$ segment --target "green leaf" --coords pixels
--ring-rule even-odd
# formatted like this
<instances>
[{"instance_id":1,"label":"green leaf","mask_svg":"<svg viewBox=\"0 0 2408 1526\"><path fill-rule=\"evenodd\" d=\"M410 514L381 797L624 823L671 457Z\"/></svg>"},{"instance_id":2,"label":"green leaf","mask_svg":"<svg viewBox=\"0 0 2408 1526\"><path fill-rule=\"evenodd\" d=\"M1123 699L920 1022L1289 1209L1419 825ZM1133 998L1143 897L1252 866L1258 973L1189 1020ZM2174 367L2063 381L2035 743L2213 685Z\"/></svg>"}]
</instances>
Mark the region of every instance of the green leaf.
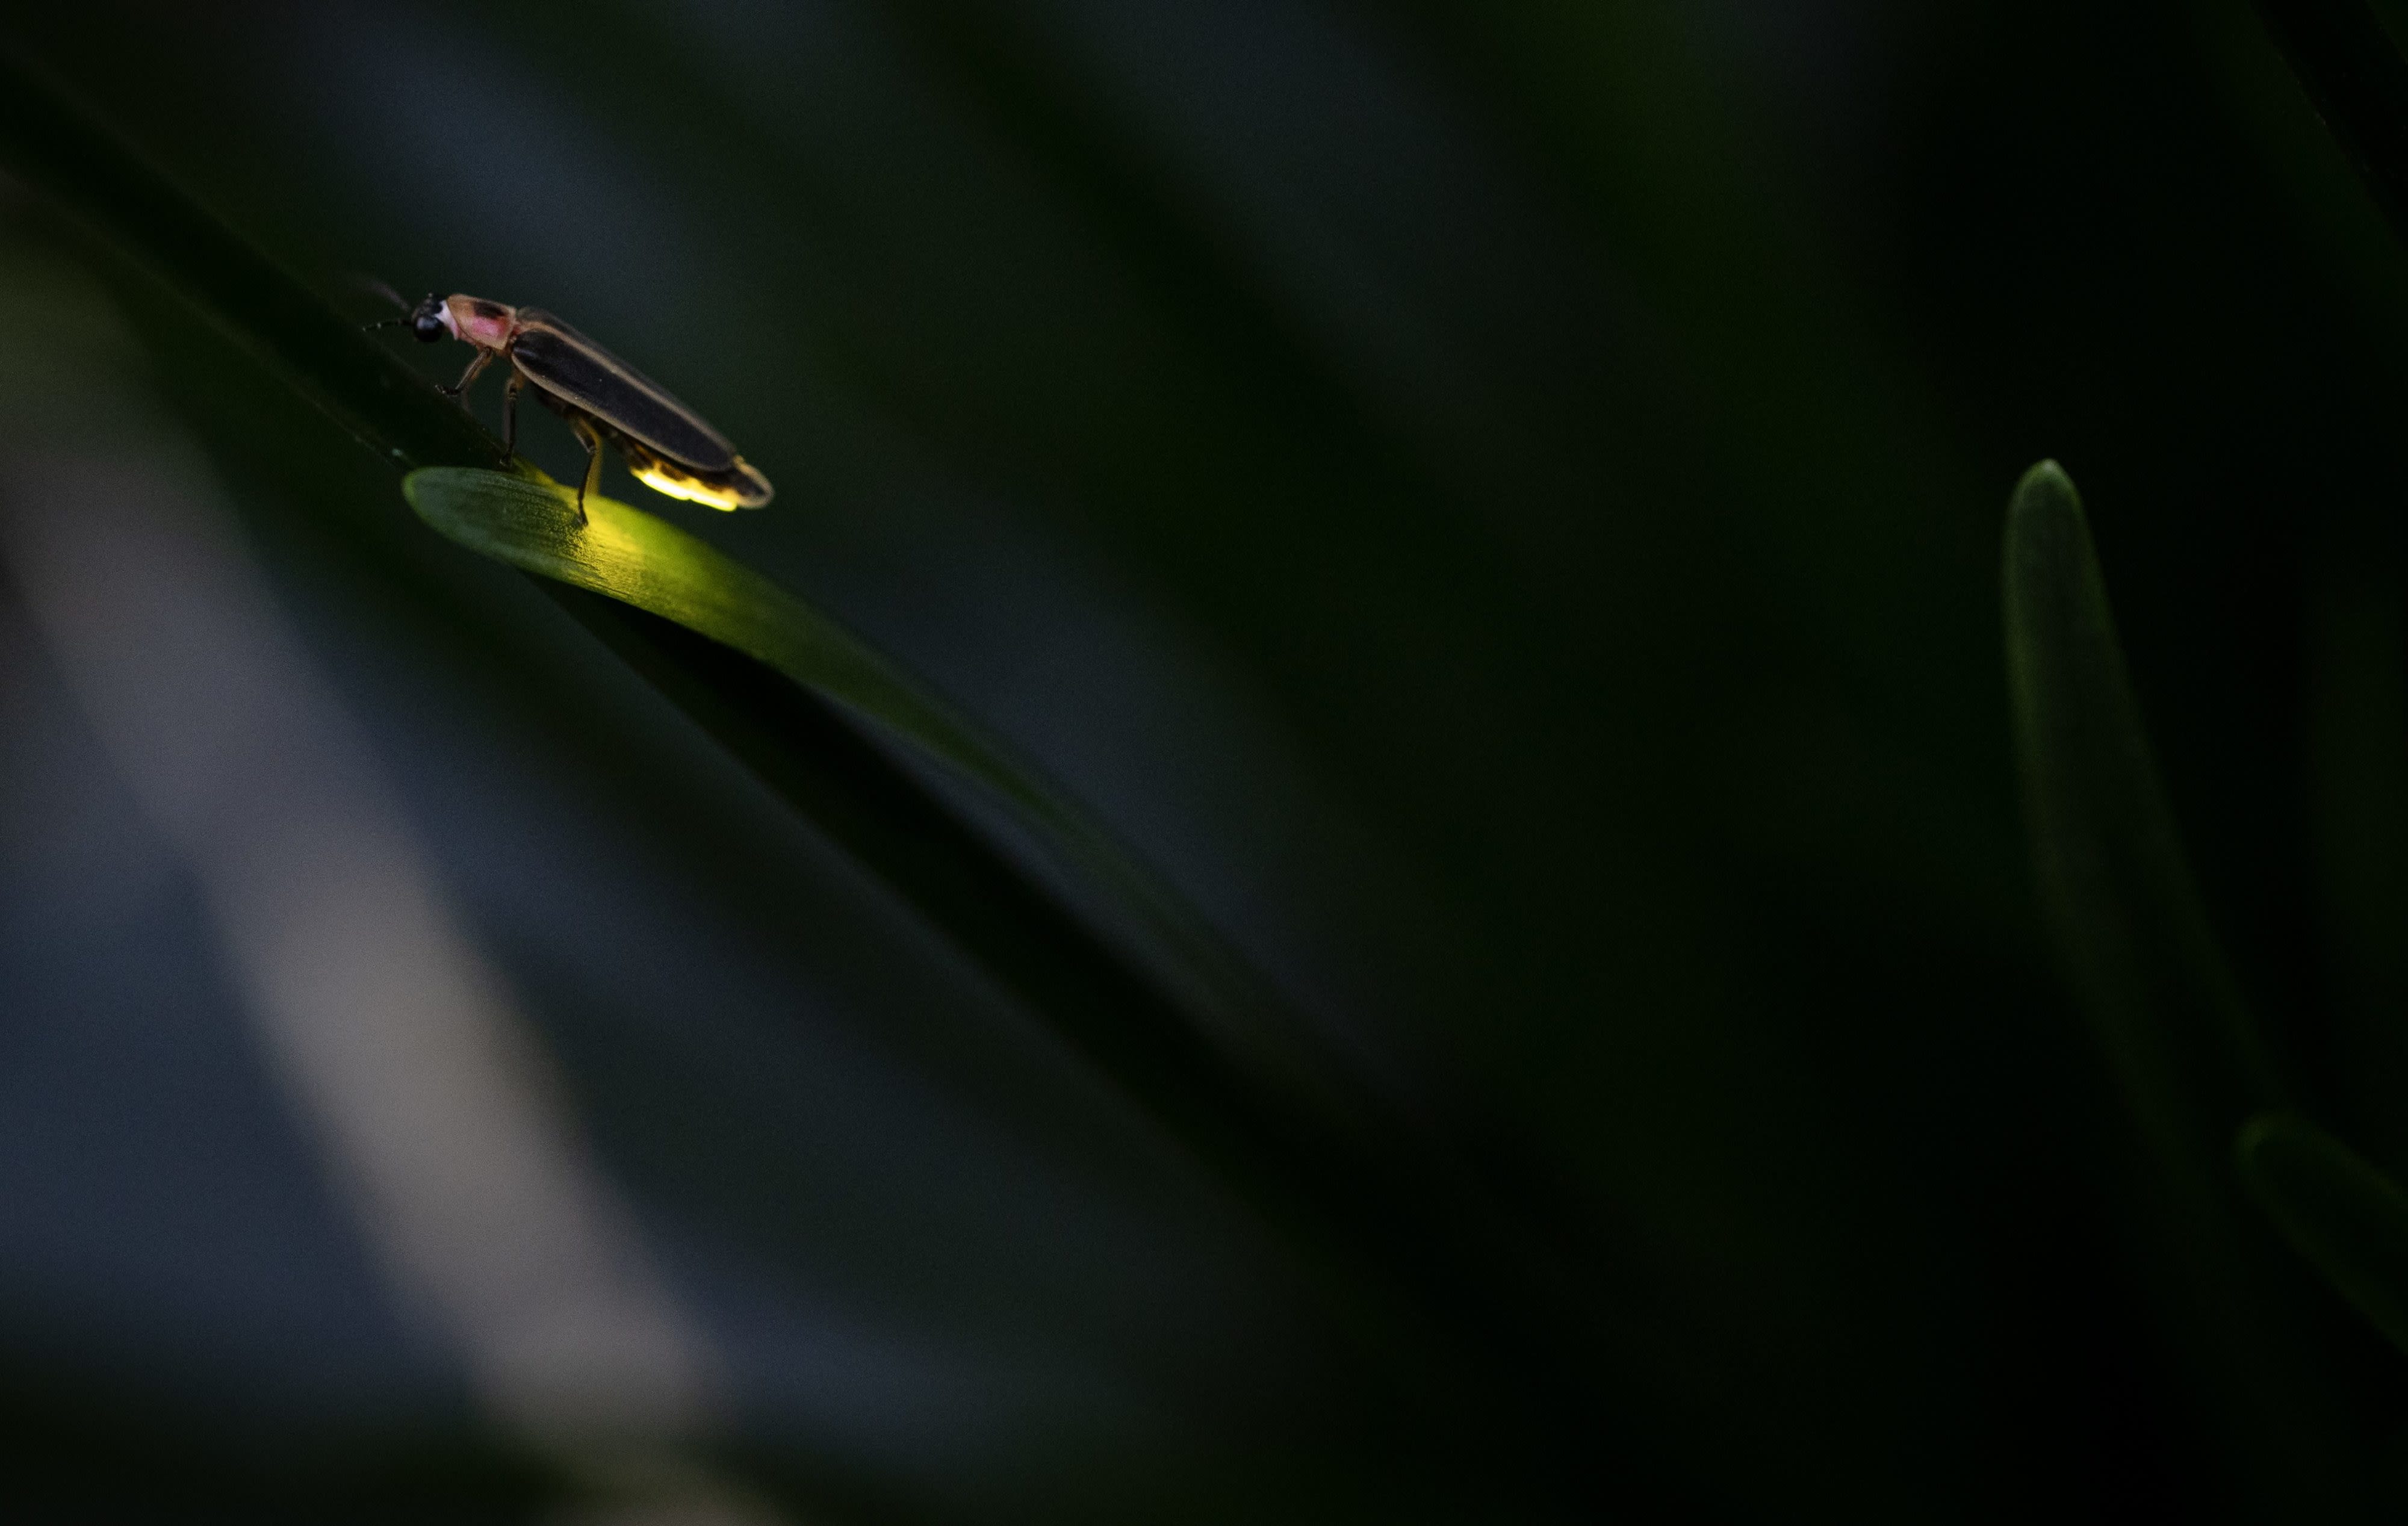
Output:
<instances>
[{"instance_id":1,"label":"green leaf","mask_svg":"<svg viewBox=\"0 0 2408 1526\"><path fill-rule=\"evenodd\" d=\"M566 487L492 470L434 467L409 474L404 492L422 520L453 541L526 572L656 618L634 622L585 600L567 606L799 807L904 893L1153 1108L1211 1136L1219 1151L1287 1153L1262 1136L1271 1118L1305 1109L1327 1119L1334 1091L1308 1102L1303 1062L1269 1078L1278 1064L1263 1048L1233 1052L1294 1024L1194 913L1039 774L929 693L873 649L787 591L667 522L614 499L589 497L581 524ZM895 740L985 792L1040 847L1101 891L1172 977L1172 990L1096 934L878 745ZM768 684L659 626L663 620L791 679ZM1283 1101L1256 1093L1272 1083L1291 1089Z\"/></svg>"},{"instance_id":2,"label":"green leaf","mask_svg":"<svg viewBox=\"0 0 2408 1526\"><path fill-rule=\"evenodd\" d=\"M2322 1130L2294 1115L2270 1114L2252 1120L2238 1134L2234 1151L2243 1184L2294 1248L2315 1264L2328 1281L2397 1347L2408 1353L2408 1196L2392 1178Z\"/></svg>"},{"instance_id":3,"label":"green leaf","mask_svg":"<svg viewBox=\"0 0 2408 1526\"><path fill-rule=\"evenodd\" d=\"M1081 854L1101 862L1114 850L1025 766L924 691L875 650L778 585L674 526L624 503L595 496L580 524L570 491L555 483L490 470L436 467L412 472L404 481L405 495L423 521L456 542L521 569L619 599L717 640L871 718L1000 796L1055 834L1079 841Z\"/></svg>"},{"instance_id":4,"label":"green leaf","mask_svg":"<svg viewBox=\"0 0 2408 1526\"><path fill-rule=\"evenodd\" d=\"M2064 966L2118 1081L2145 1157L2136 1201L2158 1248L2157 1304L2194 1363L2194 1387L2272 1513L2322 1520L2360 1518L2362 1474L2298 1319L2266 1263L2273 1248L2251 1236L2228 1169L2231 1134L2252 1113L2279 1105L2275 1075L2208 928L2138 716L2082 504L2070 478L2052 461L2028 471L2011 499L2004 538L2003 584L2007 670L2038 886Z\"/></svg>"},{"instance_id":5,"label":"green leaf","mask_svg":"<svg viewBox=\"0 0 2408 1526\"><path fill-rule=\"evenodd\" d=\"M405 479L405 494L424 522L464 546L537 576L615 599L733 649L842 706L992 795L1043 846L1098 886L1177 965L1199 1002L1257 1012L1272 1001L1199 918L1038 772L930 694L882 654L784 589L660 519L619 501L594 497L580 524L569 490L547 480L480 469L437 467L415 471Z\"/></svg>"},{"instance_id":6,"label":"green leaf","mask_svg":"<svg viewBox=\"0 0 2408 1526\"><path fill-rule=\"evenodd\" d=\"M2027 473L2011 500L2005 536L2003 583L2007 667L2036 876L2058 950L2147 1131L2162 1152L2216 1160L2238 1120L2281 1100L2274 1070L2208 927L2141 724L2081 501L2069 477L2052 461Z\"/></svg>"}]
</instances>

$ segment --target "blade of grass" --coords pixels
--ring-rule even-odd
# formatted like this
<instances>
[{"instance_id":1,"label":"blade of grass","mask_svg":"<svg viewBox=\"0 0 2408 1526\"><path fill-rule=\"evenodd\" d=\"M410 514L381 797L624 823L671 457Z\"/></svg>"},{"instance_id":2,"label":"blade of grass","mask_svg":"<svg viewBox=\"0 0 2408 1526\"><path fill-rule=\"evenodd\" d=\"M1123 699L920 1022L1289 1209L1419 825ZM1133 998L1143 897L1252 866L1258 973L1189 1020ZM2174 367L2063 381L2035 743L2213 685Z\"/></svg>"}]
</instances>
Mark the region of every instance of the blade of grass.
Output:
<instances>
[{"instance_id":1,"label":"blade of grass","mask_svg":"<svg viewBox=\"0 0 2408 1526\"><path fill-rule=\"evenodd\" d=\"M423 521L460 544L529 573L610 596L729 646L865 717L984 790L1072 866L1107 891L1178 963L1201 999L1227 1010L1272 1003L1251 973L1191 909L1029 765L934 698L882 654L779 586L658 518L614 500L594 500L583 525L566 507L565 489L534 478L469 468L426 468L408 477L404 492Z\"/></svg>"},{"instance_id":2,"label":"blade of grass","mask_svg":"<svg viewBox=\"0 0 2408 1526\"><path fill-rule=\"evenodd\" d=\"M1258 1192L1292 1192L1333 1158L1335 1138L1312 1138L1303 1119L1329 1115L1296 1097L1278 1098L1198 1025L1198 1020L1094 933L879 745L882 730L990 792L1075 866L1128 901L1153 934L1225 991L1245 979L1195 917L1026 765L932 697L887 659L776 584L666 522L613 499L590 498L580 525L568 489L486 469L424 468L405 478L405 493L424 522L465 547L554 583L600 594L655 619L636 622L589 600L561 601L832 835L896 888L1060 1029L1074 1045ZM695 635L749 660L738 666Z\"/></svg>"},{"instance_id":3,"label":"blade of grass","mask_svg":"<svg viewBox=\"0 0 2408 1526\"><path fill-rule=\"evenodd\" d=\"M2003 569L2007 663L2036 873L2064 960L2153 1133L2166 1139L2213 1137L2217 1157L2238 1119L2280 1102L2281 1083L2209 928L2143 734L2079 495L2059 466L2045 461L2027 473L2010 503Z\"/></svg>"},{"instance_id":4,"label":"blade of grass","mask_svg":"<svg viewBox=\"0 0 2408 1526\"><path fill-rule=\"evenodd\" d=\"M2243 1119L2279 1103L2282 1087L2209 929L2143 731L2079 493L2054 461L2028 471L2010 500L2002 573L2007 668L2036 878L2063 964L2118 1084L2142 1149L2140 1201L2158 1241L2159 1306L2198 1368L2198 1391L2271 1516L2343 1519L2365 1516L2362 1474L2287 1305L2231 1191L2228 1142Z\"/></svg>"},{"instance_id":5,"label":"blade of grass","mask_svg":"<svg viewBox=\"0 0 2408 1526\"><path fill-rule=\"evenodd\" d=\"M2408 1353L2408 1196L2393 1179L2319 1128L2295 1116L2270 1113L2252 1120L2238 1134L2234 1152L2243 1182L2294 1248L2316 1266L2328 1282L2399 1348Z\"/></svg>"},{"instance_id":6,"label":"blade of grass","mask_svg":"<svg viewBox=\"0 0 2408 1526\"><path fill-rule=\"evenodd\" d=\"M1226 993L1245 979L1192 915L1023 763L929 696L882 657L787 592L666 523L616 500L588 499L581 527L568 489L493 472L436 468L411 474L405 490L423 520L461 544L547 579L557 600L819 827L895 888L1219 1173L1316 1262L1352 1325L1423 1423L1443 1411L1452 1433L1431 1453L1514 1459L1518 1494L1555 1498L1643 1471L1627 1445L1606 1436L1591 1373L1600 1339L1560 1253L1507 1215L1415 1134L1326 1075L1265 1067L1207 1028L883 749L898 740L1011 805L1079 869L1122 891L1154 936Z\"/></svg>"}]
</instances>

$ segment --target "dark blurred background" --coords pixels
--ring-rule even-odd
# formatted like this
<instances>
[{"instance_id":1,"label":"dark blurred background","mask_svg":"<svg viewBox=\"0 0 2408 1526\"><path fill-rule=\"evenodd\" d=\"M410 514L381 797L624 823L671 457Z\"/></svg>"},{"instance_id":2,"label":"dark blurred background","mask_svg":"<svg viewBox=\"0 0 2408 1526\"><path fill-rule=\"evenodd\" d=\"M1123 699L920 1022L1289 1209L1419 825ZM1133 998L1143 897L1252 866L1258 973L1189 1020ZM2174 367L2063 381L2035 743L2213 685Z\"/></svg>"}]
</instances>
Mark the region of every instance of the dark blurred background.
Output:
<instances>
[{"instance_id":1,"label":"dark blurred background","mask_svg":"<svg viewBox=\"0 0 2408 1526\"><path fill-rule=\"evenodd\" d=\"M763 514L649 505L838 614L1046 766L1230 934L1380 1091L1428 1117L1495 1120L1608 1250L1618 1414L1601 1512L1640 1519L2261 1519L2140 1242L2128 1126L2041 935L2019 826L1999 640L1998 534L2016 475L2055 455L2085 489L2143 704L2218 932L2316 1105L2384 1164L2408 1168L2408 634L2401 518L2408 265L2242 0L1690 0L1581 6L1526 0L623 0L184 6L9 7L0 28L194 193L363 321L384 315L373 280L551 307L670 384L778 483ZM134 268L18 193L0 200L0 449L15 484L0 598L0 1448L23 1490L121 1511L554 1513L541 1362L497 1356L541 1276L480 1305L489 1266L426 1173L587 1204L554 1248L605 1314L659 1333L565 1383L637 1394L620 1422L675 1441L662 1519L1003 1520L1517 1519L1512 1490L1442 1480L1265 1222L529 586L424 530L379 463ZM344 1110L447 1091L312 1059L279 944L316 908L363 939L328 989L480 1013L522 1132L433 1129L465 1155L389 1153ZM409 917L313 891L271 915L177 781L222 689L281 773L225 776L317 812L308 863L408 886ZM2349 1454L2390 1480L2408 1395L2393 1360L2301 1277ZM100 468L137 472L148 520L78 492ZM533 414L527 451L558 475L580 463L565 428ZM462 350L408 351L447 383Z\"/></svg>"}]
</instances>

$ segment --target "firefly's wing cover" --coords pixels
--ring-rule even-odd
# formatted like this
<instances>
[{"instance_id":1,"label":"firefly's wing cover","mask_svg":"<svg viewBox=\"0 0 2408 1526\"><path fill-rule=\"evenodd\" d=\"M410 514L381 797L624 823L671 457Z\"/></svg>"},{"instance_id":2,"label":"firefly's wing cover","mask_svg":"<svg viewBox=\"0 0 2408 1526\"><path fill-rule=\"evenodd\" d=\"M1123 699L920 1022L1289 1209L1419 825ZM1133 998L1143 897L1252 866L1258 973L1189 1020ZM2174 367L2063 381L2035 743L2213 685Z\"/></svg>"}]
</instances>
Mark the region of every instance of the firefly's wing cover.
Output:
<instances>
[{"instance_id":1,"label":"firefly's wing cover","mask_svg":"<svg viewBox=\"0 0 2408 1526\"><path fill-rule=\"evenodd\" d=\"M523 307L518 310L519 331L511 346L511 358L530 380L671 460L702 472L728 471L737 460L733 447L696 414L646 377L546 311Z\"/></svg>"}]
</instances>

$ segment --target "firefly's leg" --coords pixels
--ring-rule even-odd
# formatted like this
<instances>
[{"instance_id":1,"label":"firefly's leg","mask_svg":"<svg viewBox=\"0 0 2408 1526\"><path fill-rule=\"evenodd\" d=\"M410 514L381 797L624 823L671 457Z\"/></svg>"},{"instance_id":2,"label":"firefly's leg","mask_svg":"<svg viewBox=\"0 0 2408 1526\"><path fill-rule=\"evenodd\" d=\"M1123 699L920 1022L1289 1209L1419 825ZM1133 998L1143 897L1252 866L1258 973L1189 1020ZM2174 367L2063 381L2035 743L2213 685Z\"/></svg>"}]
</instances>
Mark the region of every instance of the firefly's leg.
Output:
<instances>
[{"instance_id":1,"label":"firefly's leg","mask_svg":"<svg viewBox=\"0 0 2408 1526\"><path fill-rule=\"evenodd\" d=\"M506 386L503 417L503 464L507 465L514 453L516 408L523 381L522 378L514 369Z\"/></svg>"},{"instance_id":2,"label":"firefly's leg","mask_svg":"<svg viewBox=\"0 0 2408 1526\"><path fill-rule=\"evenodd\" d=\"M579 490L577 500L580 524L584 520L584 500L597 489L603 461L600 435L583 418L571 417L570 423L580 442L586 449L589 459L587 470Z\"/></svg>"},{"instance_id":3,"label":"firefly's leg","mask_svg":"<svg viewBox=\"0 0 2408 1526\"><path fill-rule=\"evenodd\" d=\"M455 386L439 390L452 396L461 397L492 360L494 352L480 349L469 364Z\"/></svg>"}]
</instances>

